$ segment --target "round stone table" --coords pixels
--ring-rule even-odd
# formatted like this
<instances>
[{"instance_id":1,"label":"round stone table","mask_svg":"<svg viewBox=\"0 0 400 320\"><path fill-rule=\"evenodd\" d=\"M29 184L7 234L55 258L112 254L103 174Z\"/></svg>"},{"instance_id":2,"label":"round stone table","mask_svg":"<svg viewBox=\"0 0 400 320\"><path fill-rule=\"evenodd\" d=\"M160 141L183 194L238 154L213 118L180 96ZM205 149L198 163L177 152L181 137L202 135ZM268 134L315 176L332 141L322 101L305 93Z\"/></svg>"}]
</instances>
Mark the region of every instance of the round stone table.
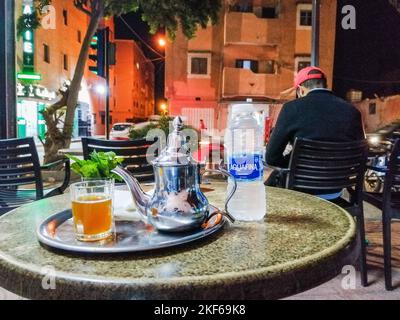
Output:
<instances>
[{"instance_id":1,"label":"round stone table","mask_svg":"<svg viewBox=\"0 0 400 320\"><path fill-rule=\"evenodd\" d=\"M298 293L322 284L339 274L344 265L353 264L357 257L355 224L351 216L335 205L311 196L287 190L267 188L268 215L263 223L248 223L236 222L211 238L172 249L166 249L144 254L128 254L109 256L90 256L69 254L47 250L38 243L36 236L36 228L46 217L70 206L68 194L39 201L17 209L0 218L0 286L23 297L35 299L277 299ZM216 184L215 190L205 193L212 204L222 207L225 195L225 186ZM55 282L48 279L55 271Z\"/></svg>"}]
</instances>

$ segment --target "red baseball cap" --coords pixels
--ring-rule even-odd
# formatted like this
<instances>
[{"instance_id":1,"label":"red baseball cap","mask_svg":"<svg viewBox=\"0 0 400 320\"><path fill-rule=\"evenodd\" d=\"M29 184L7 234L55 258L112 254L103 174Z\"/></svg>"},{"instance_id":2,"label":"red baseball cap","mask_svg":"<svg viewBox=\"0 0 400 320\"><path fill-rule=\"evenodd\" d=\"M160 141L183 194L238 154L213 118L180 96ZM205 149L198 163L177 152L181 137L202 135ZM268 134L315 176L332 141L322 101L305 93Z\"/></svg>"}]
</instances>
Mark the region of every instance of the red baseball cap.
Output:
<instances>
[{"instance_id":1,"label":"red baseball cap","mask_svg":"<svg viewBox=\"0 0 400 320\"><path fill-rule=\"evenodd\" d=\"M310 66L300 70L295 78L294 88L298 88L301 84L308 80L313 79L326 79L326 76L323 70L319 68L314 66ZM314 72L317 71L319 72Z\"/></svg>"}]
</instances>

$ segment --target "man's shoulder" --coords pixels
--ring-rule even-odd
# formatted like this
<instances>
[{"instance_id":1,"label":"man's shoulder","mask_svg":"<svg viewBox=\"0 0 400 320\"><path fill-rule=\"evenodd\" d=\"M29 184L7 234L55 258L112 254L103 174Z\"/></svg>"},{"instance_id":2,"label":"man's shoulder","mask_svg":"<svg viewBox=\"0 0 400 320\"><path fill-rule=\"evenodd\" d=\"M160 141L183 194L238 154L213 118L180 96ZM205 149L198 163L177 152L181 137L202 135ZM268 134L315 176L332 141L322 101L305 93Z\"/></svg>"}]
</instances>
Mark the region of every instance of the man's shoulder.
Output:
<instances>
[{"instance_id":1,"label":"man's shoulder","mask_svg":"<svg viewBox=\"0 0 400 320\"><path fill-rule=\"evenodd\" d=\"M284 103L282 108L286 111L294 111L298 106L302 105L303 102L301 100L305 99L304 98L301 98L297 99Z\"/></svg>"},{"instance_id":2,"label":"man's shoulder","mask_svg":"<svg viewBox=\"0 0 400 320\"><path fill-rule=\"evenodd\" d=\"M335 103L340 105L347 109L351 112L357 114L361 113L360 112L354 105L347 101L337 96L334 96L335 100Z\"/></svg>"},{"instance_id":3,"label":"man's shoulder","mask_svg":"<svg viewBox=\"0 0 400 320\"><path fill-rule=\"evenodd\" d=\"M319 100L320 101L322 101L321 100L317 98L323 97L324 103L330 103L330 104L342 107L342 108L355 113L359 113L359 111L354 105L343 99L337 96L333 93L334 92L329 91L321 95L317 95L319 96L313 95L306 95L308 96L304 97L305 100L301 103L311 102L311 101L315 102Z\"/></svg>"}]
</instances>

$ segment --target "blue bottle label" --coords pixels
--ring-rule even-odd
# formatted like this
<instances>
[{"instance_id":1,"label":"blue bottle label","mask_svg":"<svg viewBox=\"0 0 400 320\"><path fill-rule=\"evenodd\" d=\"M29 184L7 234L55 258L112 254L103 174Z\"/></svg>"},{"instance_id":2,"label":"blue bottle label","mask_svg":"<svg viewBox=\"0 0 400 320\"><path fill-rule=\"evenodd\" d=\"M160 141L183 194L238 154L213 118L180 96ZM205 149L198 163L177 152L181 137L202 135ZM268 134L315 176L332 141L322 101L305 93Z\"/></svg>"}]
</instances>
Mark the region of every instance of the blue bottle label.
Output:
<instances>
[{"instance_id":1,"label":"blue bottle label","mask_svg":"<svg viewBox=\"0 0 400 320\"><path fill-rule=\"evenodd\" d=\"M230 173L239 181L254 181L261 180L263 176L263 171L262 156L258 154L249 154L247 155L234 155L229 159L229 163L228 168Z\"/></svg>"}]
</instances>

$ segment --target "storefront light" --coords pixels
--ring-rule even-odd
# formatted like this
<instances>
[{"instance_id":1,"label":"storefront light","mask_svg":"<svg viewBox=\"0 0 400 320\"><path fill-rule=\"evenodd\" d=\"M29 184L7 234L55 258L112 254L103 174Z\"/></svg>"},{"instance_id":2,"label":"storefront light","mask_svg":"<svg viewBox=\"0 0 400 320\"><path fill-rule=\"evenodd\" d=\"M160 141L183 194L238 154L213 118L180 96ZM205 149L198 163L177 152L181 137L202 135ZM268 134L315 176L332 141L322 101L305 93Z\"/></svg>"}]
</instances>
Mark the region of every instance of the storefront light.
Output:
<instances>
[{"instance_id":1,"label":"storefront light","mask_svg":"<svg viewBox=\"0 0 400 320\"><path fill-rule=\"evenodd\" d=\"M18 73L17 75L17 79L24 80L41 80L42 78L41 74L25 73Z\"/></svg>"},{"instance_id":2,"label":"storefront light","mask_svg":"<svg viewBox=\"0 0 400 320\"><path fill-rule=\"evenodd\" d=\"M24 52L29 53L33 53L33 44L30 42L24 42L23 47L24 45Z\"/></svg>"},{"instance_id":3,"label":"storefront light","mask_svg":"<svg viewBox=\"0 0 400 320\"><path fill-rule=\"evenodd\" d=\"M32 13L32 9L31 5L28 4L24 6L23 14L30 14Z\"/></svg>"},{"instance_id":4,"label":"storefront light","mask_svg":"<svg viewBox=\"0 0 400 320\"><path fill-rule=\"evenodd\" d=\"M28 30L25 32L25 39L29 41L33 40L32 39L32 31Z\"/></svg>"},{"instance_id":5,"label":"storefront light","mask_svg":"<svg viewBox=\"0 0 400 320\"><path fill-rule=\"evenodd\" d=\"M98 94L104 95L106 92L106 88L103 84L99 84L95 86L95 89Z\"/></svg>"}]
</instances>

